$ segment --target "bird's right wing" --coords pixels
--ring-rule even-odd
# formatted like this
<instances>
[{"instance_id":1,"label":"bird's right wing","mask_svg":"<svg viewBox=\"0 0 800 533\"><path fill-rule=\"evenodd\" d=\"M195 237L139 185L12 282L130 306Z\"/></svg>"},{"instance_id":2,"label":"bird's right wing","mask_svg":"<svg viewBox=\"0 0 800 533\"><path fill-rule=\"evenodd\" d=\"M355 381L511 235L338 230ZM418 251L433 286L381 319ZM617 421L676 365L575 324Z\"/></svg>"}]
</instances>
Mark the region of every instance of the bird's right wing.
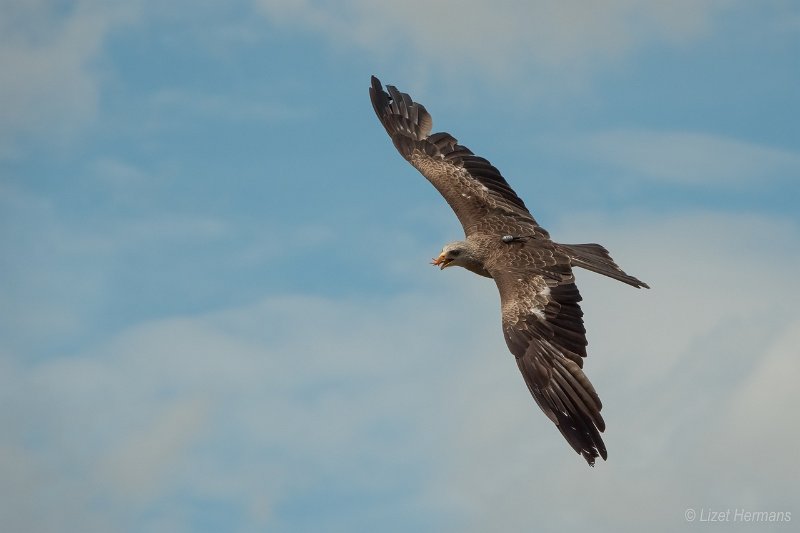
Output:
<instances>
[{"instance_id":1,"label":"bird's right wing","mask_svg":"<svg viewBox=\"0 0 800 533\"><path fill-rule=\"evenodd\" d=\"M594 388L582 370L583 359L586 355L586 333L579 304L581 298L565 256L543 250L547 257L540 258L537 266L542 275L530 276L531 268L508 268L500 272L492 272L501 296L503 330L507 345L514 356L530 392L541 409L558 428L570 445L592 466L597 456L607 459L607 452L600 434L605 428L605 423L600 413L602 404Z\"/></svg>"},{"instance_id":2,"label":"bird's right wing","mask_svg":"<svg viewBox=\"0 0 800 533\"><path fill-rule=\"evenodd\" d=\"M478 232L504 235L522 232L530 236L548 237L547 232L538 225L524 204L495 167L487 160L474 154L449 134L443 132L431 134L432 120L424 106L413 101L408 94L402 93L392 86L387 86L388 92L384 91L380 81L373 75L370 96L375 112L400 153L434 185L455 212L467 235Z\"/></svg>"}]
</instances>

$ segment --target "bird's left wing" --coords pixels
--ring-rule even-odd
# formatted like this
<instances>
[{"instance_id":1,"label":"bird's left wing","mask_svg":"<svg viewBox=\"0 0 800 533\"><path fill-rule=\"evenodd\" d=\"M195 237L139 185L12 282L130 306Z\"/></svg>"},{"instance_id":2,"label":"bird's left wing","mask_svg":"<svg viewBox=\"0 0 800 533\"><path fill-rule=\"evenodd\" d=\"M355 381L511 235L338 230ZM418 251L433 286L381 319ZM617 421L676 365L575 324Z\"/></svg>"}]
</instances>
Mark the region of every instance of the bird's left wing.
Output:
<instances>
[{"instance_id":1,"label":"bird's left wing","mask_svg":"<svg viewBox=\"0 0 800 533\"><path fill-rule=\"evenodd\" d=\"M524 267L510 263L499 270L490 271L496 282L501 296L503 329L506 342L516 361L528 387L537 404L558 428L570 445L592 466L597 456L607 459L607 452L600 434L606 427L600 412L602 404L594 388L582 370L583 359L586 355L586 333L579 304L581 300L567 259L556 250L549 248L529 250L524 253L538 255L534 259L536 275L532 275L531 266Z\"/></svg>"},{"instance_id":2,"label":"bird's left wing","mask_svg":"<svg viewBox=\"0 0 800 533\"><path fill-rule=\"evenodd\" d=\"M524 204L495 167L487 160L474 154L449 134L443 132L431 134L432 120L430 115L422 104L413 101L408 94L402 93L392 86L387 86L387 93L377 78L373 76L370 91L371 100L376 114L400 153L434 185L455 212L467 235L478 232L499 234L522 233L547 237L547 232L538 225Z\"/></svg>"}]
</instances>

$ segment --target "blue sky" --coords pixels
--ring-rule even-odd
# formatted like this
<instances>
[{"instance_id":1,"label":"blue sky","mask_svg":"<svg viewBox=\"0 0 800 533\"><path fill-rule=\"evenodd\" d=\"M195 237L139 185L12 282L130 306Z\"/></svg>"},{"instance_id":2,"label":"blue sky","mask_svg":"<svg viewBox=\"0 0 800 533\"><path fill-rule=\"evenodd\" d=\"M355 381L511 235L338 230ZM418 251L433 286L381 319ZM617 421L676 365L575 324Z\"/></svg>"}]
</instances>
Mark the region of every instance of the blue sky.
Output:
<instances>
[{"instance_id":1,"label":"blue sky","mask_svg":"<svg viewBox=\"0 0 800 533\"><path fill-rule=\"evenodd\" d=\"M524 530L677 531L697 527L684 519L686 508L800 512L797 503L798 390L800 202L800 9L790 1L500 1L382 2L287 0L116 3L12 0L3 2L0 20L0 302L0 514L8 531L520 531ZM457 221L433 188L399 157L374 116L366 91L372 73L427 105L435 124L495 164L556 241L604 243L625 269L651 284L652 291L640 291L579 271L590 344L586 370L603 400L609 461L589 470L532 402L500 333L494 284L465 272L440 272L427 264L445 242L462 236Z\"/></svg>"}]
</instances>

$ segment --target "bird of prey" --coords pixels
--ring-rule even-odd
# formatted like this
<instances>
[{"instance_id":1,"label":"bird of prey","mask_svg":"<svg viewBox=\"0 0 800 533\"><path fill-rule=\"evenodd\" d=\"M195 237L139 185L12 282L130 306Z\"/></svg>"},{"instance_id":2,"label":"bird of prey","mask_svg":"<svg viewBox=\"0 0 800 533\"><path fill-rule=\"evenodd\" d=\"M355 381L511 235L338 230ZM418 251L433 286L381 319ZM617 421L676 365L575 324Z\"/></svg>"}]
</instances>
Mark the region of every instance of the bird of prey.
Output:
<instances>
[{"instance_id":1,"label":"bird of prey","mask_svg":"<svg viewBox=\"0 0 800 533\"><path fill-rule=\"evenodd\" d=\"M600 434L605 429L600 399L582 369L587 344L580 303L582 299L575 284L573 267L580 267L615 279L637 288L649 288L647 284L625 273L613 260L605 248L597 244L562 244L552 241L547 231L540 226L497 169L487 160L474 154L448 133L431 133L432 119L424 106L392 86L385 88L373 75L369 92L375 112L401 155L433 184L450 206L463 226L466 239L446 244L432 263L442 269L458 265L480 275L494 279L500 294L503 332L507 344L536 403L555 425L574 450L592 466L598 456L607 459L607 451Z\"/></svg>"}]
</instances>

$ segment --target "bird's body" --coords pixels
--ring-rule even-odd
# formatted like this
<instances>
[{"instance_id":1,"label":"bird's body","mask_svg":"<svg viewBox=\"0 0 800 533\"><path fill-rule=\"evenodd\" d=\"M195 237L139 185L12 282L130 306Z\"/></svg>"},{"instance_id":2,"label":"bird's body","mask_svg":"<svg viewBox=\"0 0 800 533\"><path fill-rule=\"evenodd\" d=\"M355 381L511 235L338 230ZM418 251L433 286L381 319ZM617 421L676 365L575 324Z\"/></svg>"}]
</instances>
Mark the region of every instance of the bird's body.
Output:
<instances>
[{"instance_id":1,"label":"bird's body","mask_svg":"<svg viewBox=\"0 0 800 533\"><path fill-rule=\"evenodd\" d=\"M556 243L536 221L496 168L483 158L476 156L447 133L431 133L432 120L425 107L389 85L385 93L380 82L373 76L370 94L375 112L400 153L434 185L453 209L464 229L466 240L448 243L433 263L441 267L461 266L479 275L494 279L500 293L503 331L507 343L537 404L556 425L569 443L591 466L598 455L606 460L607 453L600 434L606 426L599 411L603 405L582 369L587 345L579 297L571 267L578 266L617 279L635 287L648 287L644 283L622 271L602 246L595 244L568 245Z\"/></svg>"}]
</instances>

